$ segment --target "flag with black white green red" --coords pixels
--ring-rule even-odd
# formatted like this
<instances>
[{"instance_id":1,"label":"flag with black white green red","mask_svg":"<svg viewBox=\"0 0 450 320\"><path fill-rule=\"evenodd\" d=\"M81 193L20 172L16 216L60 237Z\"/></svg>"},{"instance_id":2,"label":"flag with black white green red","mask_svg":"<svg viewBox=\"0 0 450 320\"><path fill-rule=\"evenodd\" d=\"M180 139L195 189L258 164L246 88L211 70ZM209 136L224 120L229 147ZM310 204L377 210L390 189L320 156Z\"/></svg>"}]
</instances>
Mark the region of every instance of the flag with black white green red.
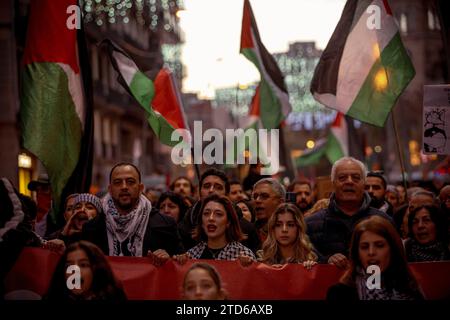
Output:
<instances>
[{"instance_id":1,"label":"flag with black white green red","mask_svg":"<svg viewBox=\"0 0 450 320\"><path fill-rule=\"evenodd\" d=\"M285 85L283 75L272 55L267 50L261 40L252 9L248 0L244 0L244 4L242 24L241 37L240 52L256 66L261 75L260 88L259 110L261 123L265 129L273 129L277 128L292 110L289 100L288 92Z\"/></svg>"},{"instance_id":2,"label":"flag with black white green red","mask_svg":"<svg viewBox=\"0 0 450 320\"><path fill-rule=\"evenodd\" d=\"M311 92L316 100L326 106L332 108L361 121L382 127L398 98L415 75L415 71L409 56L403 44L391 9L387 0L348 0L345 6L339 22L331 38L318 63L311 84Z\"/></svg>"},{"instance_id":3,"label":"flag with black white green red","mask_svg":"<svg viewBox=\"0 0 450 320\"><path fill-rule=\"evenodd\" d=\"M318 140L313 148L307 150L300 156L294 159L295 165L298 167L303 167L312 165L316 165L319 163L323 156L326 156L330 163L332 164L342 157L349 155L349 141L347 123L343 113L338 112L335 119L330 128L330 131L327 137Z\"/></svg>"},{"instance_id":4,"label":"flag with black white green red","mask_svg":"<svg viewBox=\"0 0 450 320\"><path fill-rule=\"evenodd\" d=\"M177 129L188 129L186 119L183 110L180 94L175 83L172 76L168 70L162 69L158 74L154 83L148 76L141 71L131 57L120 47L109 39L102 40L102 45L106 46L112 64L114 68L118 73L118 81L133 98L147 111L148 121L155 134L161 142L169 146L175 146L179 142L171 139L172 133ZM190 137L183 137L184 140Z\"/></svg>"},{"instance_id":5,"label":"flag with black white green red","mask_svg":"<svg viewBox=\"0 0 450 320\"><path fill-rule=\"evenodd\" d=\"M275 148L273 144L279 144L279 139L272 139L272 130L280 130L278 129L264 129L261 121L260 112L260 84L255 88L255 92L251 101L248 114L239 121L239 128L234 130L233 135L235 136L232 140L227 131L226 159L226 163L225 167L234 167L238 164L249 163L251 164L262 163L264 167L273 168L279 168L279 159L278 148ZM228 145L228 141L234 141L232 145ZM282 121L281 125L285 124Z\"/></svg>"},{"instance_id":6,"label":"flag with black white green red","mask_svg":"<svg viewBox=\"0 0 450 320\"><path fill-rule=\"evenodd\" d=\"M52 216L55 222L58 218L57 213L62 202L61 196L64 189L68 192L87 192L90 184L92 165L92 100L86 95L92 92L90 84L85 81L90 78L90 67L80 62L81 57L86 57L84 37L80 36L81 30L69 27L67 9L78 4L77 0L31 0L29 10L29 18L25 48L23 58L22 83L20 95L20 115L23 146L37 157L43 164L48 174L51 184L53 204Z\"/></svg>"}]
</instances>

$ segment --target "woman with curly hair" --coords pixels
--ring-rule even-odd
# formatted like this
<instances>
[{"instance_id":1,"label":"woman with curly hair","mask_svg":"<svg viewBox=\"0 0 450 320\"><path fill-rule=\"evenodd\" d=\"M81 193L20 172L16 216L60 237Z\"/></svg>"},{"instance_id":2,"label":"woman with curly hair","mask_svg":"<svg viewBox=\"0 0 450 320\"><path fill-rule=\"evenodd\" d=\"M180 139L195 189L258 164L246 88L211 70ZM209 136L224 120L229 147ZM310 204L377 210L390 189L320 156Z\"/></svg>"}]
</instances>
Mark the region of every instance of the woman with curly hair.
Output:
<instances>
[{"instance_id":1,"label":"woman with curly hair","mask_svg":"<svg viewBox=\"0 0 450 320\"><path fill-rule=\"evenodd\" d=\"M44 299L53 300L99 300L122 301L127 299L125 294L121 286L114 276L110 265L102 251L95 245L86 241L79 241L69 245L60 259L53 274L50 286ZM76 280L72 281L71 276L76 274L73 270L79 270L80 278L78 284ZM73 284L73 288L69 288L69 284ZM79 268L72 268L76 266Z\"/></svg>"},{"instance_id":2,"label":"woman with curly hair","mask_svg":"<svg viewBox=\"0 0 450 320\"><path fill-rule=\"evenodd\" d=\"M268 221L268 237L262 246L262 250L258 251L258 261L272 266L279 267L285 264L290 263L302 264L309 269L317 263L317 256L314 252L314 249L306 233L306 225L301 212L293 203L285 203L278 206ZM240 257L240 262L245 266L252 262Z\"/></svg>"}]
</instances>

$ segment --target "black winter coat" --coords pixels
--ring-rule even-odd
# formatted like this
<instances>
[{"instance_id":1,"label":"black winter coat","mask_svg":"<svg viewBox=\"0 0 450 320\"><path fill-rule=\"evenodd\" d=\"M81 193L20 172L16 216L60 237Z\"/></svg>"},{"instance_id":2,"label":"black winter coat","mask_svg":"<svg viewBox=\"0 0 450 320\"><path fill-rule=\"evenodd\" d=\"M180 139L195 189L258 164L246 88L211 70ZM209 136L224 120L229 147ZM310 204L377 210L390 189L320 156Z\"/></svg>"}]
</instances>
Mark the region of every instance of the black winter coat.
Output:
<instances>
[{"instance_id":1,"label":"black winter coat","mask_svg":"<svg viewBox=\"0 0 450 320\"><path fill-rule=\"evenodd\" d=\"M177 225L174 219L169 216L161 214L154 206L151 211L144 238L143 249L144 256L149 250L154 251L158 249L164 249L171 255L182 253L184 251L177 231ZM95 244L107 255L109 255L109 249L106 225L106 218L104 214L100 214L92 220L86 223L83 227L81 238Z\"/></svg>"},{"instance_id":2,"label":"black winter coat","mask_svg":"<svg viewBox=\"0 0 450 320\"><path fill-rule=\"evenodd\" d=\"M329 207L321 210L313 215L305 219L307 226L307 233L313 245L319 254L319 262L323 263L327 263L329 257L337 253L348 256L351 238L353 230L358 222L373 215L380 215L392 222L392 219L385 213L369 206L371 199L367 192L364 192L364 197L363 202L358 212L351 216L344 213L339 209L336 203L334 193L331 195Z\"/></svg>"}]
</instances>

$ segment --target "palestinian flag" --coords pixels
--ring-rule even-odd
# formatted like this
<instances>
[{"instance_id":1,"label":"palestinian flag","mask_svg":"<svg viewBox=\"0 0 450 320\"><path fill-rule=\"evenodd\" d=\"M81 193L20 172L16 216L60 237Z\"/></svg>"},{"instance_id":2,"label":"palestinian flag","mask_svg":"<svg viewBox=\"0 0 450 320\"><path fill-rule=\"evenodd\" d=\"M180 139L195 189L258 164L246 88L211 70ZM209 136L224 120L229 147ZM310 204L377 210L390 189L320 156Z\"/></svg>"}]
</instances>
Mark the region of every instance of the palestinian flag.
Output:
<instances>
[{"instance_id":1,"label":"palestinian flag","mask_svg":"<svg viewBox=\"0 0 450 320\"><path fill-rule=\"evenodd\" d=\"M255 93L252 99L248 115L241 120L240 126L241 134L238 134L235 140L234 148L228 145L226 147L226 163L225 167L233 167L237 164L244 164L244 155L246 155L248 163L255 164L259 161L268 167L279 168L279 154L274 154L268 153L271 148L271 143L279 143L279 141L273 141L267 138L267 146L265 141L260 144L259 135L259 129L263 129L260 114L260 84L255 88ZM271 137L270 130L272 129L267 129L267 137ZM226 141L231 141L228 137ZM275 172L270 174L275 174Z\"/></svg>"},{"instance_id":2,"label":"palestinian flag","mask_svg":"<svg viewBox=\"0 0 450 320\"><path fill-rule=\"evenodd\" d=\"M121 48L110 40L106 39L101 42L107 47L110 59L114 68L119 74L118 81L137 101L147 112L148 121L154 132L161 142L170 146L175 146L179 141L171 141L172 132L176 129L188 129L186 118L183 112L182 102L179 91L176 86L172 76L168 70L162 69L158 74L154 83L140 70L130 56Z\"/></svg>"},{"instance_id":3,"label":"palestinian flag","mask_svg":"<svg viewBox=\"0 0 450 320\"><path fill-rule=\"evenodd\" d=\"M387 0L348 0L343 11L341 18L315 70L311 85L311 92L316 100L321 103L359 120L382 127L396 101L402 92L415 75L415 71L410 59L404 47L395 21ZM378 17L380 24L376 23Z\"/></svg>"},{"instance_id":4,"label":"palestinian flag","mask_svg":"<svg viewBox=\"0 0 450 320\"><path fill-rule=\"evenodd\" d=\"M347 123L343 114L338 112L334 121L330 128L330 132L327 138L318 139L314 148L306 150L302 155L294 160L297 167L303 167L318 164L322 157L326 156L330 163L332 164L342 157L349 155L349 144Z\"/></svg>"},{"instance_id":5,"label":"palestinian flag","mask_svg":"<svg viewBox=\"0 0 450 320\"><path fill-rule=\"evenodd\" d=\"M242 23L240 52L248 59L255 64L261 75L260 88L259 111L261 122L264 128L271 129L278 128L280 124L291 111L291 107L283 76L275 60L264 46L260 38L256 23L250 4L248 0L244 0L243 18Z\"/></svg>"},{"instance_id":6,"label":"palestinian flag","mask_svg":"<svg viewBox=\"0 0 450 320\"><path fill-rule=\"evenodd\" d=\"M21 103L20 112L22 131L23 146L39 158L48 173L51 184L53 200L52 217L57 220L56 214L62 202L61 196L65 187L66 193L79 192L87 192L91 181L92 157L92 96L89 65L83 63L88 61L84 38L79 29L67 27L75 21L75 14L71 15L66 12L69 6L77 5L77 0L31 0L29 22L23 60L22 82L20 95Z\"/></svg>"}]
</instances>

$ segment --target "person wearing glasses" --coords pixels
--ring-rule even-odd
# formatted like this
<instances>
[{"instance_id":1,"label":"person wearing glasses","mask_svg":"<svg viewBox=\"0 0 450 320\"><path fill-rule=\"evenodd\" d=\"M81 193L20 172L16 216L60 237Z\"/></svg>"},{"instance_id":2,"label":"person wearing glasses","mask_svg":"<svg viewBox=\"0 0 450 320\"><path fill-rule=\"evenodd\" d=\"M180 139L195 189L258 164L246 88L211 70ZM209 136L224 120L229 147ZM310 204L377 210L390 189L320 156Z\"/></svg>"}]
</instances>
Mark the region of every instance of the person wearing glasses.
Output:
<instances>
[{"instance_id":1,"label":"person wearing glasses","mask_svg":"<svg viewBox=\"0 0 450 320\"><path fill-rule=\"evenodd\" d=\"M266 240L268 233L267 223L269 219L279 205L285 202L286 192L284 187L276 180L272 178L264 178L255 183L252 193L252 199L254 204L256 216L255 226L256 226L261 243L262 243Z\"/></svg>"},{"instance_id":2,"label":"person wearing glasses","mask_svg":"<svg viewBox=\"0 0 450 320\"><path fill-rule=\"evenodd\" d=\"M313 245L319 254L319 262L332 264L344 269L348 266L349 262L347 257L352 233L357 223L364 219L373 215L379 215L384 217L393 223L391 218L383 212L371 207L370 206L371 199L369 195L365 190L366 168L362 162L352 157L343 157L335 162L331 171L331 178L333 186L333 193L331 194L329 206L313 215L306 218L307 230L308 235Z\"/></svg>"}]
</instances>

